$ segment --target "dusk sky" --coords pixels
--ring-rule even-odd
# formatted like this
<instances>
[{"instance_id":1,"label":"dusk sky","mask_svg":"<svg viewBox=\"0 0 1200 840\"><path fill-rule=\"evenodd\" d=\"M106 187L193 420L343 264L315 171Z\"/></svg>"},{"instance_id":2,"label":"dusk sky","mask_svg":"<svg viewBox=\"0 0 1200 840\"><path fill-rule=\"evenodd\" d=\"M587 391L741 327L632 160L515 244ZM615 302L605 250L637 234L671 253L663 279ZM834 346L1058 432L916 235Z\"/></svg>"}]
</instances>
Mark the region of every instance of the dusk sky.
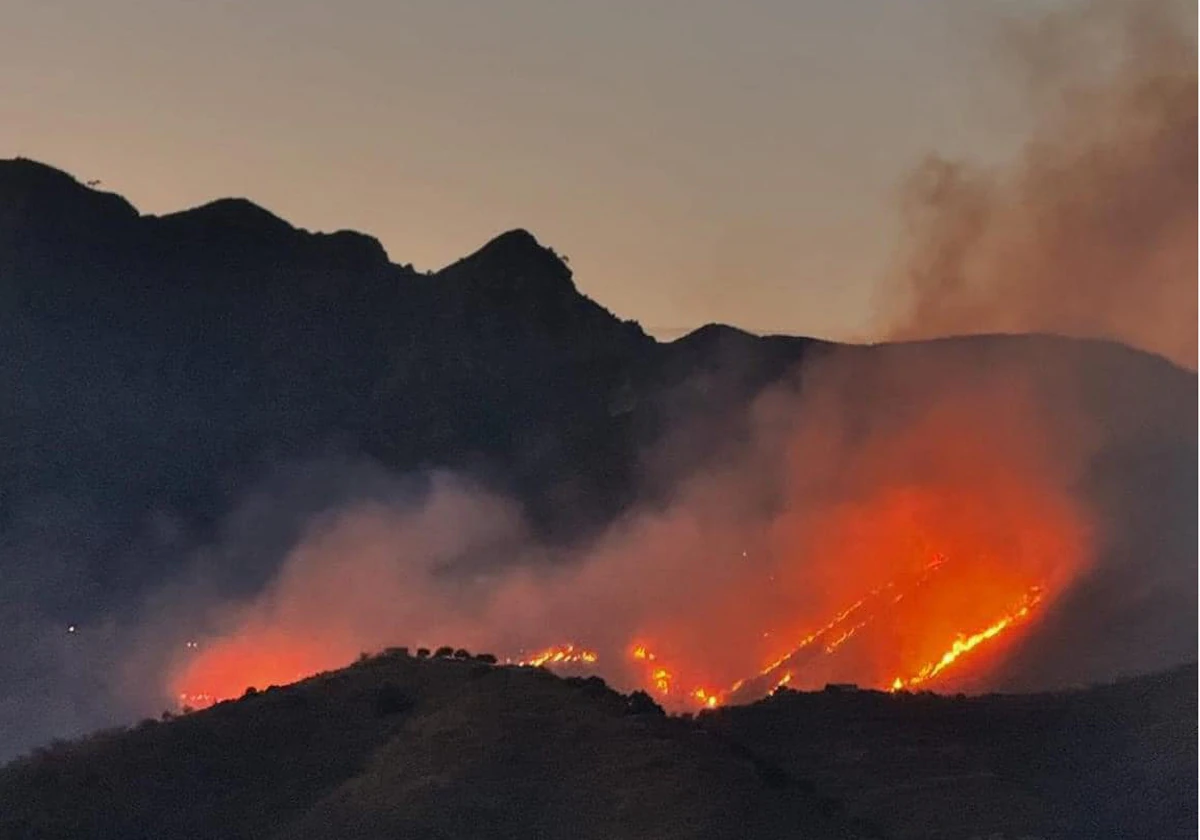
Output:
<instances>
[{"instance_id":1,"label":"dusk sky","mask_svg":"<svg viewBox=\"0 0 1200 840\"><path fill-rule=\"evenodd\" d=\"M1025 132L1016 76L998 46L1001 20L1063 5L1048 0L889 2L874 0L642 0L568 1L356 0L336 4L311 0L8 0L0 36L0 155L40 159L129 197L144 213L170 212L228 195L246 196L303 228L356 229L378 236L394 261L437 269L504 230L521 226L570 259L580 288L620 315L666 336L715 320L751 329L848 338L870 338L874 290L887 270L899 231L895 192L903 177L932 152L984 161L1010 154Z\"/></svg>"}]
</instances>

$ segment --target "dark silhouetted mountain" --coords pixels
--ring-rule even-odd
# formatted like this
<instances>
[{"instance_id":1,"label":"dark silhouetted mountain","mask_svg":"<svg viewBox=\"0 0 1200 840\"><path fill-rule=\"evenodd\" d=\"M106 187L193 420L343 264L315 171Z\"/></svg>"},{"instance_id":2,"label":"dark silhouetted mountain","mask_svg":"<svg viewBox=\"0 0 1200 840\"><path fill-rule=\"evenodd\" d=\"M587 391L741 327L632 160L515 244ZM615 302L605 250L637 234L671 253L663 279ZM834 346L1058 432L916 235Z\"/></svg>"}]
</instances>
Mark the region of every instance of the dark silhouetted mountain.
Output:
<instances>
[{"instance_id":1,"label":"dark silhouetted mountain","mask_svg":"<svg viewBox=\"0 0 1200 840\"><path fill-rule=\"evenodd\" d=\"M961 698L856 691L782 692L760 703L684 718L665 717L652 703L616 693L597 680L561 679L539 669L497 666L470 659L415 659L398 650L287 687L273 687L194 713L50 746L0 769L0 838L293 838L466 837L491 838L789 838L1033 836L1049 838L1195 837L1196 667L1122 684L1063 694Z\"/></svg>"}]
</instances>

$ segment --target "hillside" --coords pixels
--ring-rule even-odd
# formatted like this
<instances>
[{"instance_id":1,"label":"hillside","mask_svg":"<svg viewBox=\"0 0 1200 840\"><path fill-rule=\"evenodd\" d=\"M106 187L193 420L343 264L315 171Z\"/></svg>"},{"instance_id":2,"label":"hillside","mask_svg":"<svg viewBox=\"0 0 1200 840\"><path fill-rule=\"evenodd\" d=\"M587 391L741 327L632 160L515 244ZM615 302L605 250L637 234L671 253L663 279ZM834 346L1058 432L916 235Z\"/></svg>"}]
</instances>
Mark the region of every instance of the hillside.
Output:
<instances>
[{"instance_id":1,"label":"hillside","mask_svg":"<svg viewBox=\"0 0 1200 840\"><path fill-rule=\"evenodd\" d=\"M790 774L805 774L823 794L847 802L847 815L885 827L889 837L987 837L1156 838L1196 836L1197 672L1194 666L1081 691L972 697L920 694L895 696L873 692L807 694L785 690L758 704L724 710L708 719L710 730L741 743Z\"/></svg>"},{"instance_id":2,"label":"hillside","mask_svg":"<svg viewBox=\"0 0 1200 840\"><path fill-rule=\"evenodd\" d=\"M636 706L599 683L571 684L540 670L497 667L475 661L426 660L392 654L283 688L275 688L164 723L149 721L125 733L100 734L79 743L52 748L0 771L0 838L176 838L563 837L851 837L829 803L716 737Z\"/></svg>"},{"instance_id":3,"label":"hillside","mask_svg":"<svg viewBox=\"0 0 1200 840\"><path fill-rule=\"evenodd\" d=\"M786 691L752 706L725 709L696 718L664 718L652 704L614 693L597 680L561 679L543 670L497 666L473 659L419 659L397 651L291 686L277 687L164 722L155 721L43 749L0 770L0 838L177 838L570 837L618 838L917 837L1182 837L1195 836L1196 668L1120 684L1065 694L966 698L831 691L806 694Z\"/></svg>"},{"instance_id":4,"label":"hillside","mask_svg":"<svg viewBox=\"0 0 1200 840\"><path fill-rule=\"evenodd\" d=\"M1001 373L1031 390L1055 448L1088 447L1074 490L1096 513L1097 562L1046 616L1036 643L1017 650L995 682L1013 690L1077 684L1194 661L1196 610L1196 376L1160 358L1113 343L1040 336L977 336L916 343L851 346L793 336L757 336L714 323L670 343L658 342L579 292L566 262L527 232L513 229L440 271L423 273L391 260L377 241L358 232L306 232L243 198L224 199L164 216L144 215L122 197L92 189L50 166L27 160L0 161L0 508L0 636L0 757L145 711L146 695L130 699L120 676L122 644L144 644L137 622L148 609L200 578L214 602L253 596L270 584L312 520L399 483L419 498L433 470L451 471L512 502L540 549L586 546L632 515L667 508L690 478L738 464L763 424L762 408L828 390L838 398L848 436L883 436L922 407Z\"/></svg>"}]
</instances>

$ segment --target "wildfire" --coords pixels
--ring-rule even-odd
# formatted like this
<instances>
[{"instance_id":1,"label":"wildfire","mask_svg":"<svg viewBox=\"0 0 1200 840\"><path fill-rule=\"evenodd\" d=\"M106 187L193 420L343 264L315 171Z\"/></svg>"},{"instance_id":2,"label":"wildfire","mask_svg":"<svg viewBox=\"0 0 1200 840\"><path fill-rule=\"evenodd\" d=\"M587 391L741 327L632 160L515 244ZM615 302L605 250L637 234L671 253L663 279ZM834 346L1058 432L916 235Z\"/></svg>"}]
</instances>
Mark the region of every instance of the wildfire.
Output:
<instances>
[{"instance_id":1,"label":"wildfire","mask_svg":"<svg viewBox=\"0 0 1200 840\"><path fill-rule=\"evenodd\" d=\"M704 481L687 481L664 510L639 511L610 535L569 550L570 573L543 574L537 565L496 572L460 602L458 588L397 574L396 557L426 520L424 510L393 523L393 511L356 514L298 551L269 590L224 637L204 638L176 652L179 666L170 675L169 695L195 706L342 666L361 652L453 630L474 645L521 627L543 627L547 635L495 651L501 664L599 672L623 692L640 687L675 712L761 699L780 687L812 689L843 682L881 689L985 684L988 670L1077 579L1092 559L1092 511L1074 493L1074 458L1058 459L1059 435L1046 435L1040 386L1027 395L1021 379L960 376L955 364L943 371L948 390L926 388L922 355L913 355L896 368L855 367L846 394L832 372L830 404L794 420L772 394L750 418L766 424L766 449ZM867 411L857 396L860 377L864 396L880 391L888 411ZM759 497L757 472L760 465L770 473ZM777 452L779 467L761 457Z\"/></svg>"},{"instance_id":2,"label":"wildfire","mask_svg":"<svg viewBox=\"0 0 1200 840\"><path fill-rule=\"evenodd\" d=\"M572 643L559 646L552 646L525 658L505 660L506 664L511 664L524 667L538 667L550 665L593 664L597 662L599 657L595 651L577 647Z\"/></svg>"},{"instance_id":3,"label":"wildfire","mask_svg":"<svg viewBox=\"0 0 1200 840\"><path fill-rule=\"evenodd\" d=\"M968 637L958 636L951 646L937 661L926 664L912 677L906 680L896 677L891 684L891 690L896 691L929 681L956 662L961 657L986 642L998 636L1015 624L1025 619L1041 600L1042 595L1040 587L1033 587L1015 611L1003 617L985 629Z\"/></svg>"},{"instance_id":4,"label":"wildfire","mask_svg":"<svg viewBox=\"0 0 1200 840\"><path fill-rule=\"evenodd\" d=\"M675 676L671 670L660 664L655 664L648 667L643 682L664 698L680 695L673 688ZM722 702L720 693L701 685L682 693L685 702L693 702L704 708L714 708ZM635 663L658 663L659 657L644 643L635 643L629 650L629 658Z\"/></svg>"},{"instance_id":5,"label":"wildfire","mask_svg":"<svg viewBox=\"0 0 1200 840\"><path fill-rule=\"evenodd\" d=\"M677 707L715 708L745 691L746 698L768 694L792 683L810 667L837 660L868 625L903 622L919 617L919 613L895 613L901 601L920 611L919 591L937 574L954 567L939 557L908 582L890 581L836 613L828 622L801 638L788 652L723 690L680 679L681 673L646 642L635 642L627 648L628 659L641 673L640 684ZM200 649L195 645L187 646L198 654L185 670L177 696L181 707L202 708L242 694L247 686L289 682L300 679L318 669L308 664L321 655L318 651L290 647L282 657L278 650L269 655L244 640ZM933 682L970 653L1026 620L1043 599L1043 587L1031 586L999 619L973 634L958 633L944 653L911 670L911 677L896 676L883 686L894 692ZM601 657L595 650L567 642L502 660L504 664L526 667L582 667L596 665ZM917 630L902 623L899 629L911 635Z\"/></svg>"}]
</instances>

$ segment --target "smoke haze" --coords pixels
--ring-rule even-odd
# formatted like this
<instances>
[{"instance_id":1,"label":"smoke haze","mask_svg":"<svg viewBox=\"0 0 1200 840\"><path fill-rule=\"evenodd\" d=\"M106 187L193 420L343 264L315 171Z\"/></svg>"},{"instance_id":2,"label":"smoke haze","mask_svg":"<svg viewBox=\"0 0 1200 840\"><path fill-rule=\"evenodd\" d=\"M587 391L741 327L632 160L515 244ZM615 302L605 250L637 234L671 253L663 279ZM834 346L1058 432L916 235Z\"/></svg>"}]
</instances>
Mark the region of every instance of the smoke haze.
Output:
<instances>
[{"instance_id":1,"label":"smoke haze","mask_svg":"<svg viewBox=\"0 0 1200 840\"><path fill-rule=\"evenodd\" d=\"M890 332L898 338L985 332L1044 332L1115 339L1161 355L1194 371L1197 357L1197 68L1194 10L1169 0L1136 3L1100 1L1006 29L1005 45L1023 80L1035 128L1015 162L992 170L933 156L910 177L903 194L907 232L897 273L883 300Z\"/></svg>"},{"instance_id":2,"label":"smoke haze","mask_svg":"<svg viewBox=\"0 0 1200 840\"><path fill-rule=\"evenodd\" d=\"M642 483L657 490L585 545L551 546L536 540L519 503L466 476L440 472L398 477L367 461L339 458L286 465L235 509L214 545L197 546L167 517L152 528L135 555L110 562L184 570L132 610L115 611L69 633L58 617L89 602L106 582L71 577L110 526L87 512L56 501L31 504L0 548L0 568L23 570L0 592L1 666L19 679L0 689L0 756L53 737L175 707L181 695L223 697L344 665L360 653L395 645L464 647L508 657L570 642L597 651L596 670L622 688L654 687L654 674L628 652L644 644L672 674L671 698L694 688L722 690L761 671L872 591L934 574L879 613L848 619L835 653L797 660L792 685L813 687L835 680L885 687L938 659L956 638L991 626L1036 588L1041 599L1027 621L945 672L933 688L1053 687L1100 680L1195 659L1195 476L1178 465L1195 462L1195 379L1153 359L1096 343L1069 346L1044 337L1005 344L985 337L948 347L941 343L834 349L761 394L732 421L694 435L686 417L644 457ZM897 337L1029 330L1112 337L1196 368L1196 47L1175 21L1174 5L1101 3L1010 34L1028 78L1038 129L1012 168L991 172L936 159L916 173L906 192L911 233L894 287L889 331Z\"/></svg>"},{"instance_id":3,"label":"smoke haze","mask_svg":"<svg viewBox=\"0 0 1200 840\"><path fill-rule=\"evenodd\" d=\"M164 700L177 694L235 696L247 686L282 683L391 645L464 647L515 659L550 646L572 643L597 652L596 670L623 688L652 687L651 673L628 655L634 645L646 645L673 680L661 699L677 708L695 688L722 690L787 654L797 642L869 592L919 575L938 558L944 562L912 608L897 601L836 652L796 668L792 685L818 687L831 680L883 687L937 658L956 638L985 628L1036 587L1042 599L1031 622L938 681L938 689L995 687L1002 665L1031 640L1077 583L1122 567L1130 558L1098 523L1097 508L1083 489L1095 451L1130 434L1130 429L1102 428L1080 412L1079 372L1072 364L1035 372L1027 363L1006 364L1004 352L952 357L932 346L899 346L837 352L756 399L745 416L745 435L718 453L689 452L694 469L677 484L670 503L637 506L589 545L567 551L534 541L517 505L453 474L434 475L425 496L349 504L318 518L261 596L218 611L197 651L180 649L164 685ZM1138 668L1145 650L1164 643L1133 627L1136 644L1118 657L1079 658L1070 649L1026 684L1046 687L1092 681ZM1094 628L1078 645L1102 645L1103 629ZM1177 547L1163 560L1164 568L1179 560ZM1009 667L1006 680L1027 676Z\"/></svg>"}]
</instances>

